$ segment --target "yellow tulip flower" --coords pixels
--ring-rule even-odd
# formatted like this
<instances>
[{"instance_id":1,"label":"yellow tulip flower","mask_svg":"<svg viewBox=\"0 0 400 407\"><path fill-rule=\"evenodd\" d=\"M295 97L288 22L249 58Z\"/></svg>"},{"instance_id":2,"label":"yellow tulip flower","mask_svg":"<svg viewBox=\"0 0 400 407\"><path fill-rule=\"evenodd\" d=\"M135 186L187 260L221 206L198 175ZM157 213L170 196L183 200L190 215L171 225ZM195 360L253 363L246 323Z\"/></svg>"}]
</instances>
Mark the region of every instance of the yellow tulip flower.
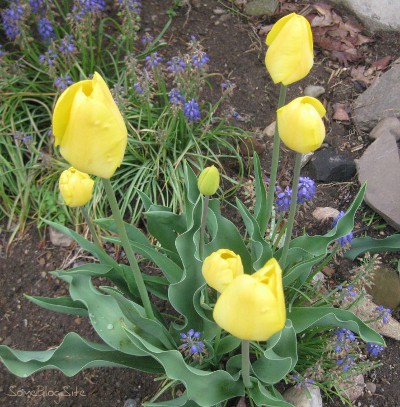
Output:
<instances>
[{"instance_id":1,"label":"yellow tulip flower","mask_svg":"<svg viewBox=\"0 0 400 407\"><path fill-rule=\"evenodd\" d=\"M277 119L279 136L285 145L293 151L304 154L314 151L320 147L325 137L325 128L322 119L326 112L325 108L320 101L312 97L306 96L297 98L288 104L277 110Z\"/></svg>"},{"instance_id":2,"label":"yellow tulip flower","mask_svg":"<svg viewBox=\"0 0 400 407\"><path fill-rule=\"evenodd\" d=\"M66 204L71 207L77 207L85 205L91 198L93 190L94 182L88 174L79 171L72 167L67 170L63 171L59 179L59 186L61 194L64 199Z\"/></svg>"},{"instance_id":3,"label":"yellow tulip flower","mask_svg":"<svg viewBox=\"0 0 400 407\"><path fill-rule=\"evenodd\" d=\"M286 319L286 313L284 295L282 281L282 271L277 261L273 257L262 268L252 275L244 274L238 276L226 287L218 299L215 306L213 314L214 319L219 326L235 336L243 340L249 340L264 341L284 328Z\"/></svg>"},{"instance_id":4,"label":"yellow tulip flower","mask_svg":"<svg viewBox=\"0 0 400 407\"><path fill-rule=\"evenodd\" d=\"M204 260L202 268L202 273L208 285L220 292L223 292L228 285L238 276L244 273L242 262L240 256L228 249L219 249L211 254Z\"/></svg>"},{"instance_id":5,"label":"yellow tulip flower","mask_svg":"<svg viewBox=\"0 0 400 407\"><path fill-rule=\"evenodd\" d=\"M122 162L127 142L127 130L121 114L103 78L96 72L91 80L84 80L74 84L65 90L56 103L53 116L53 133L55 137L55 145L60 147L60 153L71 165L80 171L107 179L111 177Z\"/></svg>"},{"instance_id":6,"label":"yellow tulip flower","mask_svg":"<svg viewBox=\"0 0 400 407\"><path fill-rule=\"evenodd\" d=\"M275 83L281 83L284 85L288 85L302 79L308 74L312 67L313 63L313 40L311 28L307 19L303 16L292 13L282 18L276 22L266 37L266 43L269 47L266 54L265 61L266 67Z\"/></svg>"},{"instance_id":7,"label":"yellow tulip flower","mask_svg":"<svg viewBox=\"0 0 400 407\"><path fill-rule=\"evenodd\" d=\"M201 194L208 196L215 194L219 186L220 182L220 176L217 168L214 165L203 169L198 178L198 188Z\"/></svg>"}]
</instances>

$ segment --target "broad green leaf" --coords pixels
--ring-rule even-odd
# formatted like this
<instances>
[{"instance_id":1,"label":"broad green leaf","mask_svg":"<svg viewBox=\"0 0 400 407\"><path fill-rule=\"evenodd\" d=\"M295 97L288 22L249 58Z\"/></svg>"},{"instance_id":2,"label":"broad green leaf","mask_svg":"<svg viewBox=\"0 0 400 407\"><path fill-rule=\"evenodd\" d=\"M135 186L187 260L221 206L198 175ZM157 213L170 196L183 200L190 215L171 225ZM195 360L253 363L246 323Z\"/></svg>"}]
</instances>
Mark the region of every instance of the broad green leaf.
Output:
<instances>
[{"instance_id":1,"label":"broad green leaf","mask_svg":"<svg viewBox=\"0 0 400 407\"><path fill-rule=\"evenodd\" d=\"M311 259L299 262L288 269L284 274L283 279L283 283L284 287L289 287L299 278L302 283L307 280L308 276L309 276L313 266L324 260L326 256L325 254L311 258Z\"/></svg>"},{"instance_id":2,"label":"broad green leaf","mask_svg":"<svg viewBox=\"0 0 400 407\"><path fill-rule=\"evenodd\" d=\"M302 332L312 327L331 328L339 327L348 329L356 333L366 342L371 342L382 345L385 344L384 340L379 333L369 327L361 320L351 312L343 309L327 307L294 307L288 310L287 318L291 320L294 328L297 334Z\"/></svg>"},{"instance_id":3,"label":"broad green leaf","mask_svg":"<svg viewBox=\"0 0 400 407\"><path fill-rule=\"evenodd\" d=\"M211 372L202 370L191 366L186 363L181 353L176 350L171 350L165 351L155 347L137 334L134 330L127 329L127 333L133 340L137 340L141 342L143 346L158 362L162 364L169 379L174 380L178 380L185 385L188 400L194 401L201 406L207 407L212 406L218 403L244 394L243 382L238 378L234 379L228 372L221 370Z\"/></svg>"},{"instance_id":4,"label":"broad green leaf","mask_svg":"<svg viewBox=\"0 0 400 407\"><path fill-rule=\"evenodd\" d=\"M46 297L34 296L25 295L26 298L33 303L45 309L61 313L67 314L84 316L88 316L87 309L79 302L74 301L69 297L64 297L50 298Z\"/></svg>"},{"instance_id":5,"label":"broad green leaf","mask_svg":"<svg viewBox=\"0 0 400 407\"><path fill-rule=\"evenodd\" d=\"M26 377L41 370L50 369L59 369L68 377L74 376L82 370L87 368L102 367L128 367L151 373L163 373L161 365L151 358L147 356L141 357L134 356L119 352L107 345L90 342L80 337L77 333L72 332L67 334L62 342L57 348L44 351L24 351L12 349L4 345L0 345L0 358L6 367L14 374L20 377Z\"/></svg>"},{"instance_id":6,"label":"broad green leaf","mask_svg":"<svg viewBox=\"0 0 400 407\"><path fill-rule=\"evenodd\" d=\"M220 356L231 352L238 348L241 344L241 340L231 335L227 335L218 342L215 352L216 356Z\"/></svg>"},{"instance_id":7,"label":"broad green leaf","mask_svg":"<svg viewBox=\"0 0 400 407\"><path fill-rule=\"evenodd\" d=\"M264 352L252 365L253 373L263 382L269 384L273 384L277 383L286 377L293 369L296 366L298 358L297 351L297 340L296 333L290 320L287 319L285 329L274 335L272 348L267 342L267 348Z\"/></svg>"},{"instance_id":8,"label":"broad green leaf","mask_svg":"<svg viewBox=\"0 0 400 407\"><path fill-rule=\"evenodd\" d=\"M292 404L285 401L281 398L277 397L271 393L258 381L252 388L248 390L250 397L255 401L257 406L280 407L294 407Z\"/></svg>"},{"instance_id":9,"label":"broad green leaf","mask_svg":"<svg viewBox=\"0 0 400 407\"><path fill-rule=\"evenodd\" d=\"M395 252L400 251L400 234L394 234L382 239L375 239L370 237L358 238L352 240L351 245L351 249L344 253L344 257L353 260L357 257L367 252L371 254L387 252Z\"/></svg>"}]
</instances>

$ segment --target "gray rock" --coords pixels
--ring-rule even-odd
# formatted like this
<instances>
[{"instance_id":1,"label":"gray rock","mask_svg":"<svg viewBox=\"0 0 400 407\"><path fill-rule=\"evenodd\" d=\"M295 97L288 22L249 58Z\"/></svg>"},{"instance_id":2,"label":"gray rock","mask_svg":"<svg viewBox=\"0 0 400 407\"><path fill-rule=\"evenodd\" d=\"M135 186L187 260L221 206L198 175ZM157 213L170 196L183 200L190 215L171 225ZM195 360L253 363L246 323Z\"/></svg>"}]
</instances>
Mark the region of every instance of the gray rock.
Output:
<instances>
[{"instance_id":1,"label":"gray rock","mask_svg":"<svg viewBox=\"0 0 400 407\"><path fill-rule=\"evenodd\" d=\"M313 85L308 85L304 90L304 95L306 96L310 96L316 98L317 98L323 94L325 93L325 88L321 86Z\"/></svg>"},{"instance_id":2,"label":"gray rock","mask_svg":"<svg viewBox=\"0 0 400 407\"><path fill-rule=\"evenodd\" d=\"M367 391L371 394L375 394L376 390L377 387L375 383L371 382L366 382L365 385Z\"/></svg>"},{"instance_id":3,"label":"gray rock","mask_svg":"<svg viewBox=\"0 0 400 407\"><path fill-rule=\"evenodd\" d=\"M283 393L283 397L287 402L291 403L296 407L322 407L322 400L321 393L319 387L312 385L308 385L307 389L300 387L295 386L290 388Z\"/></svg>"},{"instance_id":4,"label":"gray rock","mask_svg":"<svg viewBox=\"0 0 400 407\"><path fill-rule=\"evenodd\" d=\"M369 135L374 141L380 137L394 136L397 142L400 140L400 120L395 117L387 117L380 121L373 129Z\"/></svg>"},{"instance_id":5,"label":"gray rock","mask_svg":"<svg viewBox=\"0 0 400 407\"><path fill-rule=\"evenodd\" d=\"M395 229L400 230L400 167L399 150L394 136L388 136L379 138L368 147L361 158L357 161L358 169L358 177L361 184L367 181L367 188L365 198L366 203L377 212Z\"/></svg>"},{"instance_id":6,"label":"gray rock","mask_svg":"<svg viewBox=\"0 0 400 407\"><path fill-rule=\"evenodd\" d=\"M364 378L362 374L358 374L360 375L350 377L346 382L341 383L341 394L346 397L347 397L353 402L363 395L365 386Z\"/></svg>"},{"instance_id":7,"label":"gray rock","mask_svg":"<svg viewBox=\"0 0 400 407\"><path fill-rule=\"evenodd\" d=\"M138 400L136 399L127 399L124 404L124 407L138 407Z\"/></svg>"},{"instance_id":8,"label":"gray rock","mask_svg":"<svg viewBox=\"0 0 400 407\"><path fill-rule=\"evenodd\" d=\"M345 156L338 153L332 148L327 148L327 149L316 151L307 166L305 167L312 178L317 181L328 182L341 182L350 180L356 172L356 165L354 160L350 157Z\"/></svg>"},{"instance_id":9,"label":"gray rock","mask_svg":"<svg viewBox=\"0 0 400 407\"><path fill-rule=\"evenodd\" d=\"M332 3L343 5L355 13L357 17L364 22L368 29L373 31L382 30L400 30L400 21L398 17L400 14L400 2L396 0L331 0Z\"/></svg>"},{"instance_id":10,"label":"gray rock","mask_svg":"<svg viewBox=\"0 0 400 407\"><path fill-rule=\"evenodd\" d=\"M388 117L400 117L400 93L397 85L400 81L400 65L395 65L378 79L364 92L356 99L353 109L353 119L356 126L365 131L369 131L381 120Z\"/></svg>"},{"instance_id":11,"label":"gray rock","mask_svg":"<svg viewBox=\"0 0 400 407\"><path fill-rule=\"evenodd\" d=\"M246 4L244 10L245 14L252 16L256 16L271 15L274 13L278 6L279 0L253 0Z\"/></svg>"},{"instance_id":12,"label":"gray rock","mask_svg":"<svg viewBox=\"0 0 400 407\"><path fill-rule=\"evenodd\" d=\"M68 247L72 244L73 240L68 236L57 230L51 227L49 227L49 235L51 243L55 246L64 247Z\"/></svg>"},{"instance_id":13,"label":"gray rock","mask_svg":"<svg viewBox=\"0 0 400 407\"><path fill-rule=\"evenodd\" d=\"M374 271L373 278L373 284L371 287L367 287L367 292L372 295L374 302L379 305L383 305L385 308L389 308L393 309L400 305L400 279L398 273L393 269L386 266L382 266Z\"/></svg>"}]
</instances>

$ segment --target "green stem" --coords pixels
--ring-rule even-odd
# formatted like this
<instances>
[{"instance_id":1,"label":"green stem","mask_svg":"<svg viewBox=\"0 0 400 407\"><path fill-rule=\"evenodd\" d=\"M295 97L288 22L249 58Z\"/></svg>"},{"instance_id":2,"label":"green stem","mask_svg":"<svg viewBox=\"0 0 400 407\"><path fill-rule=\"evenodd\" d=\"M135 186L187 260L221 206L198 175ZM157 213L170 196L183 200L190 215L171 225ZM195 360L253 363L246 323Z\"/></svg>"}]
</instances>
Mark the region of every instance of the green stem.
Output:
<instances>
[{"instance_id":1,"label":"green stem","mask_svg":"<svg viewBox=\"0 0 400 407\"><path fill-rule=\"evenodd\" d=\"M155 319L146 287L133 250L129 243L128 237L121 214L119 209L111 183L109 179L103 179L102 180L112 212L115 224L116 224L119 235L130 265L139 293L141 299L145 310L146 316L150 319Z\"/></svg>"},{"instance_id":2,"label":"green stem","mask_svg":"<svg viewBox=\"0 0 400 407\"><path fill-rule=\"evenodd\" d=\"M278 129L278 124L276 120L275 132L274 133L273 150L271 166L270 180L267 195L266 207L267 207L266 214L267 212L267 217L265 225L268 227L271 215L274 198L275 194L275 190L279 160L280 142L279 134ZM287 88L285 85L281 84L279 97L278 102L278 109L284 105L285 103Z\"/></svg>"},{"instance_id":3,"label":"green stem","mask_svg":"<svg viewBox=\"0 0 400 407\"><path fill-rule=\"evenodd\" d=\"M241 356L242 362L242 376L243 382L246 388L251 388L252 384L250 378L250 358L249 351L250 347L249 345L249 341L245 340L242 340L241 344L242 358Z\"/></svg>"},{"instance_id":4,"label":"green stem","mask_svg":"<svg viewBox=\"0 0 400 407\"><path fill-rule=\"evenodd\" d=\"M86 223L89 228L91 234L93 239L94 244L101 250L103 250L103 248L98 236L94 225L85 207L81 205L80 209L82 213Z\"/></svg>"},{"instance_id":5,"label":"green stem","mask_svg":"<svg viewBox=\"0 0 400 407\"><path fill-rule=\"evenodd\" d=\"M205 260L204 259L204 249L205 243L204 239L205 237L205 232L209 202L209 196L204 196L202 212L201 225L200 229L199 248L199 256L201 261Z\"/></svg>"},{"instance_id":6,"label":"green stem","mask_svg":"<svg viewBox=\"0 0 400 407\"><path fill-rule=\"evenodd\" d=\"M287 255L291 239L294 222L297 206L297 198L299 179L301 167L302 155L301 153L296 153L295 159L295 163L293 176L292 189L291 202L289 214L287 224L285 239L282 254L280 261L280 264L283 270L286 265Z\"/></svg>"}]
</instances>

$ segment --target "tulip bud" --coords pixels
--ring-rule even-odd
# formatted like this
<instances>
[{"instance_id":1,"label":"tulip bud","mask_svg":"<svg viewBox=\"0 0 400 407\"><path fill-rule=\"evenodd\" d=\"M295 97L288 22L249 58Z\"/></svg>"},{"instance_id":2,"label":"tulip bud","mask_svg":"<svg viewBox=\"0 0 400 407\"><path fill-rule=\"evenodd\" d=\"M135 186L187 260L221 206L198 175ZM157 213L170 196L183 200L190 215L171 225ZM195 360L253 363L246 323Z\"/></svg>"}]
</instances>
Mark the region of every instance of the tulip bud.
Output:
<instances>
[{"instance_id":1,"label":"tulip bud","mask_svg":"<svg viewBox=\"0 0 400 407\"><path fill-rule=\"evenodd\" d=\"M127 130L121 114L105 82L99 74L95 73L92 80L85 80L75 83L64 91L56 103L53 116L53 133L55 137L55 145L60 147L60 153L71 165L80 171L107 179L111 177L122 162L127 142Z\"/></svg>"},{"instance_id":2,"label":"tulip bud","mask_svg":"<svg viewBox=\"0 0 400 407\"><path fill-rule=\"evenodd\" d=\"M77 207L85 205L91 198L94 184L94 181L90 178L88 174L79 171L72 167L67 170L63 171L60 177L59 182L59 187L66 204L71 207Z\"/></svg>"},{"instance_id":3,"label":"tulip bud","mask_svg":"<svg viewBox=\"0 0 400 407\"><path fill-rule=\"evenodd\" d=\"M234 280L234 278L244 273L242 262L240 256L236 254L232 251L227 249L219 249L211 254L204 260L202 268L202 273L208 285L220 292L223 292L226 287Z\"/></svg>"},{"instance_id":4,"label":"tulip bud","mask_svg":"<svg viewBox=\"0 0 400 407\"><path fill-rule=\"evenodd\" d=\"M320 101L312 97L305 96L297 98L288 104L277 110L277 119L279 136L285 145L293 151L304 154L314 151L320 147L325 137L325 128L322 119L326 112L325 108Z\"/></svg>"},{"instance_id":5,"label":"tulip bud","mask_svg":"<svg viewBox=\"0 0 400 407\"><path fill-rule=\"evenodd\" d=\"M262 268L252 275L244 274L238 276L227 286L218 299L215 306L213 314L214 319L219 326L240 339L247 340L263 341L268 339L274 334L285 328L286 314L284 295L282 281L282 271L277 261L273 257Z\"/></svg>"},{"instance_id":6,"label":"tulip bud","mask_svg":"<svg viewBox=\"0 0 400 407\"><path fill-rule=\"evenodd\" d=\"M276 22L267 36L266 43L269 47L266 54L265 61L266 67L275 83L281 83L284 85L288 85L304 78L309 72L313 64L313 41L311 28L307 19L303 16L292 13L282 18Z\"/></svg>"},{"instance_id":7,"label":"tulip bud","mask_svg":"<svg viewBox=\"0 0 400 407\"><path fill-rule=\"evenodd\" d=\"M204 169L201 173L198 178L198 188L201 194L208 196L215 194L219 186L220 180L220 176L217 168L213 165Z\"/></svg>"}]
</instances>

